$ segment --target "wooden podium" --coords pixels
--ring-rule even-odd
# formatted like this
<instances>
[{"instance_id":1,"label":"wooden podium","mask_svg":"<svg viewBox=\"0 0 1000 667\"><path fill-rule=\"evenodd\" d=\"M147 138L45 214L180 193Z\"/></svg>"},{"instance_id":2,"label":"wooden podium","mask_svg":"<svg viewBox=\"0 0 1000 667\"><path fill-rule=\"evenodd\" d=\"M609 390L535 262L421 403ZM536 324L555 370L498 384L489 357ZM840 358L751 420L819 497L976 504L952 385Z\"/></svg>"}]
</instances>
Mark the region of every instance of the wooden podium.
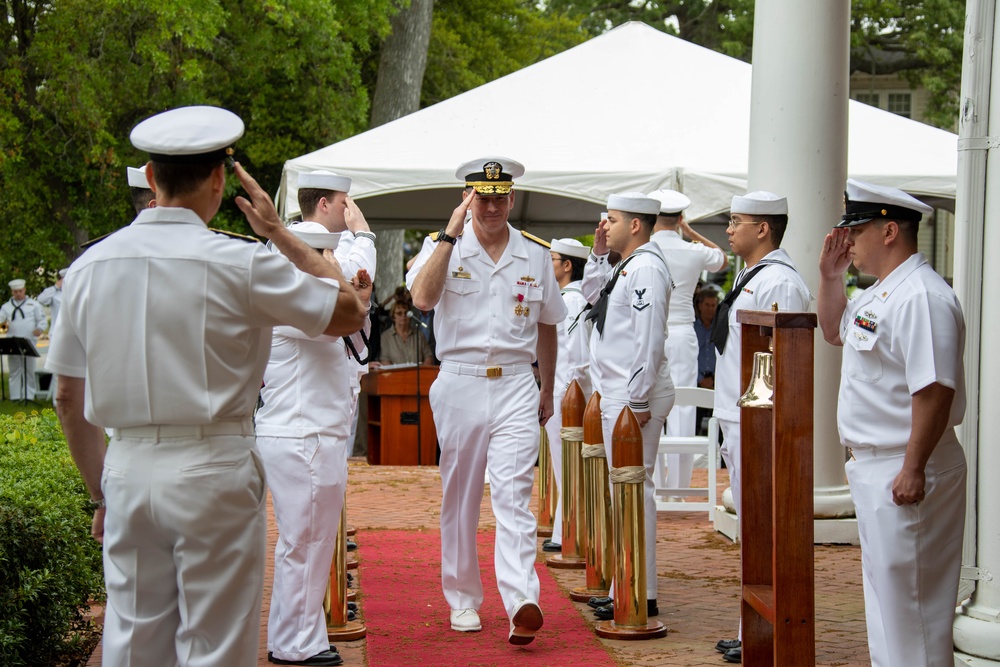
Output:
<instances>
[{"instance_id":1,"label":"wooden podium","mask_svg":"<svg viewBox=\"0 0 1000 667\"><path fill-rule=\"evenodd\" d=\"M814 313L750 311L737 312L742 331L741 390L751 382L754 354L766 351L773 340L773 393L770 407L741 407L742 510L741 523L742 562L742 601L743 643L742 664L748 667L813 667L815 663L815 633L813 527L813 381L814 331L818 319Z\"/></svg>"},{"instance_id":2,"label":"wooden podium","mask_svg":"<svg viewBox=\"0 0 1000 667\"><path fill-rule=\"evenodd\" d=\"M367 395L368 415L368 463L374 465L436 465L437 437L428 398L428 390L440 371L437 366L422 365L399 368L376 369L361 378L361 389Z\"/></svg>"}]
</instances>

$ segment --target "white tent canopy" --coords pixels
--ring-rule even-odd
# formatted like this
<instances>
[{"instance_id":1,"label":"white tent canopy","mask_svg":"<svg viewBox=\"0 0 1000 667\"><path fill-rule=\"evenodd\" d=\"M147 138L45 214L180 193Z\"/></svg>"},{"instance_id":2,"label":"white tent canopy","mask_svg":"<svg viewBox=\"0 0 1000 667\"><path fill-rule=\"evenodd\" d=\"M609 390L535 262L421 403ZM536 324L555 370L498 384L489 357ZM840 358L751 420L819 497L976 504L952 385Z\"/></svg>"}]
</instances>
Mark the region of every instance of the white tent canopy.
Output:
<instances>
[{"instance_id":1,"label":"white tent canopy","mask_svg":"<svg viewBox=\"0 0 1000 667\"><path fill-rule=\"evenodd\" d=\"M510 223L549 236L591 229L609 193L670 187L683 191L693 200L687 219L723 219L733 194L745 192L748 160L751 78L751 65L663 33L641 23L628 23L546 60L395 121L286 162L278 197L280 209L287 218L297 213L297 174L323 168L353 177L352 196L362 201L366 217L374 227L440 228L460 200L461 182L455 178L455 168L469 159L498 154L518 159L527 171L515 184L516 197ZM938 207L954 209L958 136L851 100L848 171L851 177L899 187Z\"/></svg>"}]
</instances>

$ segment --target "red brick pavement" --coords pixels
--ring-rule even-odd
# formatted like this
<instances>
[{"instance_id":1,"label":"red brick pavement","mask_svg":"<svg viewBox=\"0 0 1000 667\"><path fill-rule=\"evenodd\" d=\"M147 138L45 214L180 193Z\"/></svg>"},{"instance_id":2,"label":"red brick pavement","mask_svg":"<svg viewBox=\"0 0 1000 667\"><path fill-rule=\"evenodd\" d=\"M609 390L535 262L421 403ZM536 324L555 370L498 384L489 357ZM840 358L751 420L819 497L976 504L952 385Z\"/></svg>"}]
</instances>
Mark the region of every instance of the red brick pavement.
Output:
<instances>
[{"instance_id":1,"label":"red brick pavement","mask_svg":"<svg viewBox=\"0 0 1000 667\"><path fill-rule=\"evenodd\" d=\"M665 639L633 642L601 640L619 665L642 667L717 667L725 664L713 646L718 639L735 636L739 618L738 589L739 548L713 530L705 512L660 512L658 518L658 596L661 620L671 631ZM377 529L437 528L439 519L440 481L437 467L377 467L352 459L350 469L348 499L348 521L358 529L357 540L363 562L365 540L377 538ZM817 546L815 550L817 665L824 667L865 667L868 661L861 580L860 549L847 546ZM368 665L363 640L337 643L346 665ZM265 604L262 616L259 667L266 667L266 620L272 570L269 557L265 585ZM555 570L555 579L565 590L584 585L583 571ZM487 492L482 505L481 526L494 525ZM593 617L584 603L575 606L589 622ZM364 611L364 577L359 575L362 618ZM695 483L705 485L705 470L695 471ZM269 540L272 548L277 533L271 518ZM100 650L90 660L88 667L99 666ZM728 480L724 471L719 471L720 486L724 488ZM429 602L444 604L443 598Z\"/></svg>"}]
</instances>

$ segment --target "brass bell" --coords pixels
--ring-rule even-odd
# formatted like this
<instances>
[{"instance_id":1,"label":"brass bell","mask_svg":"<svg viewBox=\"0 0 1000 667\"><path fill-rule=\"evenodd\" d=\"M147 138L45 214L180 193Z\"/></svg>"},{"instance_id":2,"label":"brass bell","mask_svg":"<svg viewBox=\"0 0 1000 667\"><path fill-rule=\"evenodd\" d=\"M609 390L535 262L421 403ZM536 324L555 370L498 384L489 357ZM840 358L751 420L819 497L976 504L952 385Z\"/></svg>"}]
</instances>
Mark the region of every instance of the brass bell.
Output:
<instances>
[{"instance_id":1,"label":"brass bell","mask_svg":"<svg viewBox=\"0 0 1000 667\"><path fill-rule=\"evenodd\" d=\"M736 404L740 407L773 409L773 355L769 352L755 352L752 376L748 387Z\"/></svg>"}]
</instances>

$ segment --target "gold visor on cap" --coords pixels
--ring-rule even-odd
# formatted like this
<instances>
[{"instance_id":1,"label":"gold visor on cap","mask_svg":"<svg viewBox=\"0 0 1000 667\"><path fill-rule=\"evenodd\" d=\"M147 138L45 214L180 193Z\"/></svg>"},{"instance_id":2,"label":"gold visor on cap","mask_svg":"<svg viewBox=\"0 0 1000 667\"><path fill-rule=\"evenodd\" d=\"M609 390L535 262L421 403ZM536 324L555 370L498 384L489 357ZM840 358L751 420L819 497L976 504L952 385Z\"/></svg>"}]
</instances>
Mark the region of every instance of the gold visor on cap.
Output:
<instances>
[{"instance_id":1,"label":"gold visor on cap","mask_svg":"<svg viewBox=\"0 0 1000 667\"><path fill-rule=\"evenodd\" d=\"M466 181L466 187L473 187L478 194L485 195L502 195L511 193L513 185L513 181Z\"/></svg>"}]
</instances>

